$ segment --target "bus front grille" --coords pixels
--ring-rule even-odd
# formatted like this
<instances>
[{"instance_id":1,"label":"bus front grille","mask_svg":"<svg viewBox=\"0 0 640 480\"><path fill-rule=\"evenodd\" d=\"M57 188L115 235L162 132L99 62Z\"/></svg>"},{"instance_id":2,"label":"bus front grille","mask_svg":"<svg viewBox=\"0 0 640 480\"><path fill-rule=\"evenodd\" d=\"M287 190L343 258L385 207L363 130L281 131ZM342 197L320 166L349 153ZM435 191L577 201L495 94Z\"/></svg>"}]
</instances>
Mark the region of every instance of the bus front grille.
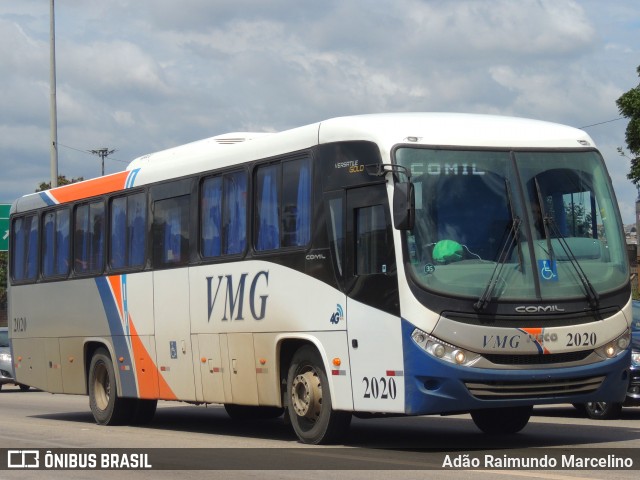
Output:
<instances>
[{"instance_id":1,"label":"bus front grille","mask_svg":"<svg viewBox=\"0 0 640 480\"><path fill-rule=\"evenodd\" d=\"M529 382L493 381L480 383L478 382L465 382L465 385L471 394L476 398L484 400L515 399L541 398L567 395L592 393L600 387L606 377L599 376L597 377L557 380L533 381Z\"/></svg>"},{"instance_id":2,"label":"bus front grille","mask_svg":"<svg viewBox=\"0 0 640 480\"><path fill-rule=\"evenodd\" d=\"M592 350L581 351L555 354L540 355L542 354L522 355L496 354L483 354L483 357L495 364L506 365L555 365L564 363L577 362L586 359L592 352Z\"/></svg>"}]
</instances>

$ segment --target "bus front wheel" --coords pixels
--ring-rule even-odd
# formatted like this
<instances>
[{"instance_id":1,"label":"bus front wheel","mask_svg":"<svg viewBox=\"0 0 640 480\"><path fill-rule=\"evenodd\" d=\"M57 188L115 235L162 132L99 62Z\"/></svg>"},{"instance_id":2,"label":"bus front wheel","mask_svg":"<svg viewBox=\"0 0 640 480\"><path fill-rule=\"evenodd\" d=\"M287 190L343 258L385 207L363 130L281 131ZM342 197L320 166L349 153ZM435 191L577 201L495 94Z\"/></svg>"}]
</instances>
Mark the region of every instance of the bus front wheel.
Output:
<instances>
[{"instance_id":1,"label":"bus front wheel","mask_svg":"<svg viewBox=\"0 0 640 480\"><path fill-rule=\"evenodd\" d=\"M337 442L346 434L351 421L351 412L333 411L328 381L321 357L316 348L306 345L297 350L293 357L287 376L287 410L292 426L300 441L309 444L324 444Z\"/></svg>"},{"instance_id":2,"label":"bus front wheel","mask_svg":"<svg viewBox=\"0 0 640 480\"><path fill-rule=\"evenodd\" d=\"M103 425L118 425L127 423L130 420L133 413L133 399L118 397L115 373L111 358L107 350L103 348L99 348L94 354L92 358L89 370L89 393L90 407L96 423Z\"/></svg>"},{"instance_id":3,"label":"bus front wheel","mask_svg":"<svg viewBox=\"0 0 640 480\"><path fill-rule=\"evenodd\" d=\"M471 411L471 417L478 428L485 433L490 434L513 434L519 432L527 425L533 410L533 406L525 406L521 407L512 407L488 409L484 409Z\"/></svg>"}]
</instances>

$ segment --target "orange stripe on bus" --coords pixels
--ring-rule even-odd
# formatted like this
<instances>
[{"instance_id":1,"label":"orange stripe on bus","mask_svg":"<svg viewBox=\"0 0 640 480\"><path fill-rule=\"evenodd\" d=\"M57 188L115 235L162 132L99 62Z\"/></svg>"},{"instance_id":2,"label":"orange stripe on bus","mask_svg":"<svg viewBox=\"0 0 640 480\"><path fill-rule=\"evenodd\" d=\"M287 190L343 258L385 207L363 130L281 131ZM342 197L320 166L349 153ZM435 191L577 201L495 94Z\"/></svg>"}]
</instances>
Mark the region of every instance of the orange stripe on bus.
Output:
<instances>
[{"instance_id":1,"label":"orange stripe on bus","mask_svg":"<svg viewBox=\"0 0 640 480\"><path fill-rule=\"evenodd\" d=\"M138 384L139 397L145 399L156 399L160 398L160 392L163 392L162 398L168 400L177 400L177 397L165 380L158 371L158 368L138 335L131 317L129 315L129 323L131 331L131 340L133 351L135 358L136 376Z\"/></svg>"},{"instance_id":2,"label":"orange stripe on bus","mask_svg":"<svg viewBox=\"0 0 640 480\"><path fill-rule=\"evenodd\" d=\"M106 278L111 286L120 315L122 319L124 315L122 294L121 282L121 278L118 274L117 276L111 276Z\"/></svg>"},{"instance_id":3,"label":"orange stripe on bus","mask_svg":"<svg viewBox=\"0 0 640 480\"><path fill-rule=\"evenodd\" d=\"M541 328L537 327L539 328L522 328L521 330L529 334L530 335L537 337L543 333L543 328Z\"/></svg>"},{"instance_id":4,"label":"orange stripe on bus","mask_svg":"<svg viewBox=\"0 0 640 480\"><path fill-rule=\"evenodd\" d=\"M124 171L106 176L67 185L50 190L49 193L60 203L64 203L90 197L112 192L124 189L126 180L130 172Z\"/></svg>"}]
</instances>

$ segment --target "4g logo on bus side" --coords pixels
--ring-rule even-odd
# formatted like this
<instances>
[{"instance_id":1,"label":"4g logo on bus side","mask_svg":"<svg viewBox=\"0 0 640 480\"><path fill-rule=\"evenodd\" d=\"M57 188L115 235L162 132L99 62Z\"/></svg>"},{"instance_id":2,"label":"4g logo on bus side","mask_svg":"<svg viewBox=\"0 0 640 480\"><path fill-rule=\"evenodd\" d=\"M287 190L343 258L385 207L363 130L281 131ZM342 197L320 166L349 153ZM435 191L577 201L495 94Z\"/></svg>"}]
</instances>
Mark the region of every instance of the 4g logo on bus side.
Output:
<instances>
[{"instance_id":1,"label":"4g logo on bus side","mask_svg":"<svg viewBox=\"0 0 640 480\"><path fill-rule=\"evenodd\" d=\"M222 275L215 277L206 277L207 285L208 309L208 321L211 321L213 314L217 313L216 318L222 321L235 320L245 320L246 306L254 320L262 320L266 317L267 300L269 295L265 293L268 286L269 271L259 271L251 277L249 273L242 273L235 281L233 275ZM249 293L245 303L245 285L249 285Z\"/></svg>"}]
</instances>

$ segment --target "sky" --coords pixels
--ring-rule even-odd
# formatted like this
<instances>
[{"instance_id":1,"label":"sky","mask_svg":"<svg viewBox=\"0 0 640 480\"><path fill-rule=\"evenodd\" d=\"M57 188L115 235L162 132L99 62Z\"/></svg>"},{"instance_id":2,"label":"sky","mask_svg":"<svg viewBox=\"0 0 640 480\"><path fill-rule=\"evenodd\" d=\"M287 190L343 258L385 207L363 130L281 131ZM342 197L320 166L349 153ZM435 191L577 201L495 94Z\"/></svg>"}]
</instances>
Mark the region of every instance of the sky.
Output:
<instances>
[{"instance_id":1,"label":"sky","mask_svg":"<svg viewBox=\"0 0 640 480\"><path fill-rule=\"evenodd\" d=\"M55 0L57 101L59 173L70 177L92 178L101 175L100 158L88 151L103 148L116 151L105 160L105 173L123 170L129 161L141 155L223 133L239 131L280 131L338 116L379 112L432 111L485 113L533 118L584 128L596 142L607 164L625 224L635 222L636 187L626 178L630 160L617 152L623 146L627 120L620 117L615 101L622 94L640 83L636 70L640 63L640 6L636 0L257 0L109 0L105 1ZM49 0L0 0L0 203L9 203L50 179Z\"/></svg>"}]
</instances>

